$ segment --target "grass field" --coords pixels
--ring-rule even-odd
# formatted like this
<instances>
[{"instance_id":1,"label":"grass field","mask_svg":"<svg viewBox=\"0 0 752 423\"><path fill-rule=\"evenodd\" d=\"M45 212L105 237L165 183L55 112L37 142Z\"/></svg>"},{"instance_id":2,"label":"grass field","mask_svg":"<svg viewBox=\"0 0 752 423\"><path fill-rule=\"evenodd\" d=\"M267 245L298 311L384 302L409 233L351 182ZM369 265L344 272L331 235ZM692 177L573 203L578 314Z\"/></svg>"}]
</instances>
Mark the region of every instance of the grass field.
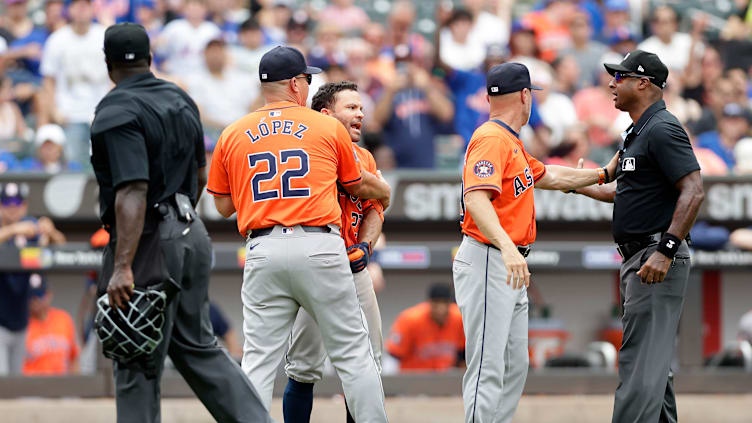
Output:
<instances>
[{"instance_id":1,"label":"grass field","mask_svg":"<svg viewBox=\"0 0 752 423\"><path fill-rule=\"evenodd\" d=\"M49 423L115 422L114 399L62 399L58 400L29 398L13 400L0 400L0 422ZM570 422L575 423L601 423L610 421L613 399L610 395L564 396L523 396L514 423ZM752 395L679 395L678 399L679 423L752 423ZM387 409L391 423L459 423L463 421L462 400L458 397L400 397L387 399ZM211 416L196 399L167 399L162 401L163 423L187 423L212 422ZM344 408L342 397L319 398L315 399L312 423L329 423L344 422ZM274 418L281 422L281 399L275 399L272 410Z\"/></svg>"}]
</instances>

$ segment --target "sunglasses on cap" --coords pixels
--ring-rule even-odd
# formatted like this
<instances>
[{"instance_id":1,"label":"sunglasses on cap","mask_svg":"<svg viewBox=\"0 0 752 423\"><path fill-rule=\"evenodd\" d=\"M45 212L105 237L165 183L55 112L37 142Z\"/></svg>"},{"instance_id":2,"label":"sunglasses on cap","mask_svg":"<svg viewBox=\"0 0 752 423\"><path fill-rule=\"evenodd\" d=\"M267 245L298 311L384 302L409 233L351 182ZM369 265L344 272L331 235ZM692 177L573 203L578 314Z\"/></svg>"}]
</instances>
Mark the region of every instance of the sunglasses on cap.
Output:
<instances>
[{"instance_id":1,"label":"sunglasses on cap","mask_svg":"<svg viewBox=\"0 0 752 423\"><path fill-rule=\"evenodd\" d=\"M625 79L630 78L641 78L654 79L654 77L653 76L643 75L633 73L615 72L614 74L614 78L617 83L620 82Z\"/></svg>"},{"instance_id":2,"label":"sunglasses on cap","mask_svg":"<svg viewBox=\"0 0 752 423\"><path fill-rule=\"evenodd\" d=\"M303 76L296 76L295 79L298 79L305 78L309 86L312 82L312 75L310 74L306 74Z\"/></svg>"}]
</instances>

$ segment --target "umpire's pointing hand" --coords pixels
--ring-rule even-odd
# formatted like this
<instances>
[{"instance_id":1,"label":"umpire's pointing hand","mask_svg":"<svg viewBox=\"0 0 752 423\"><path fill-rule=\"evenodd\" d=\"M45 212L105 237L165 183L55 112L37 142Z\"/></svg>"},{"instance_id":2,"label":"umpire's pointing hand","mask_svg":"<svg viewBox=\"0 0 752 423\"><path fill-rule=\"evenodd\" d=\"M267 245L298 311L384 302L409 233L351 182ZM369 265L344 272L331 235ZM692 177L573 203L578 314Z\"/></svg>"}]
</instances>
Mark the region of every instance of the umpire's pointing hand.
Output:
<instances>
[{"instance_id":1,"label":"umpire's pointing hand","mask_svg":"<svg viewBox=\"0 0 752 423\"><path fill-rule=\"evenodd\" d=\"M129 301L134 289L134 277L130 266L126 266L124 267L115 267L115 268L108 284L107 291L110 306L116 306L124 310L128 301Z\"/></svg>"},{"instance_id":2,"label":"umpire's pointing hand","mask_svg":"<svg viewBox=\"0 0 752 423\"><path fill-rule=\"evenodd\" d=\"M672 260L667 257L662 253L655 251L650 256L646 262L641 267L637 274L641 279L643 283L651 284L663 282L666 274L671 264Z\"/></svg>"},{"instance_id":3,"label":"umpire's pointing hand","mask_svg":"<svg viewBox=\"0 0 752 423\"><path fill-rule=\"evenodd\" d=\"M514 289L521 289L524 283L525 287L529 286L530 280L530 273L525 259L516 248L507 251L502 249L502 256L507 272L507 278L506 283L512 287Z\"/></svg>"}]
</instances>

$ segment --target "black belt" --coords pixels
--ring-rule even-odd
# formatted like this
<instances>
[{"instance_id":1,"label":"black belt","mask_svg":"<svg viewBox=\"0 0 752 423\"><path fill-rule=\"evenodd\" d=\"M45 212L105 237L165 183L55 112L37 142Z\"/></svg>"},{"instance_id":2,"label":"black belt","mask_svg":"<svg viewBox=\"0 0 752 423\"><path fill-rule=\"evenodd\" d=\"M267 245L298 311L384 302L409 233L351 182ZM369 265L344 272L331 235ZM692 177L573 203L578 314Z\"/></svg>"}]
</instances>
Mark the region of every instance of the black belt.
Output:
<instances>
[{"instance_id":1,"label":"black belt","mask_svg":"<svg viewBox=\"0 0 752 423\"><path fill-rule=\"evenodd\" d=\"M625 262L637 253L652 244L659 242L663 235L663 232L656 232L656 233L649 235L627 242L617 244L617 250Z\"/></svg>"},{"instance_id":2,"label":"black belt","mask_svg":"<svg viewBox=\"0 0 752 423\"><path fill-rule=\"evenodd\" d=\"M529 254L530 253L532 248L529 244L525 246L516 246L518 250L518 251L522 256L526 258ZM495 245L491 244L484 244L487 246L498 250L498 249Z\"/></svg>"},{"instance_id":3,"label":"black belt","mask_svg":"<svg viewBox=\"0 0 752 423\"><path fill-rule=\"evenodd\" d=\"M328 226L305 226L301 225L302 229L306 232L313 233L330 233L332 229ZM269 227L267 228L254 229L250 231L249 238L256 238L254 237L269 235L273 231L274 227Z\"/></svg>"}]
</instances>

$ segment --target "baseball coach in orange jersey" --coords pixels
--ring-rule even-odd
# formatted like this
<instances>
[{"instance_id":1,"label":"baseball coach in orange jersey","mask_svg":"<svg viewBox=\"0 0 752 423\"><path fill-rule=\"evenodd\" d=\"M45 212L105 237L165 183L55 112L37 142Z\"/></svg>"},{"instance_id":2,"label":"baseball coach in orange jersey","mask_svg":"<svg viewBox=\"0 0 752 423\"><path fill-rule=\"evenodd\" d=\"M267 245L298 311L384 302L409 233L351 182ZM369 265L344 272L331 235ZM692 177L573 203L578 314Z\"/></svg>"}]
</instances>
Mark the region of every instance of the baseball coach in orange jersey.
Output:
<instances>
[{"instance_id":1,"label":"baseball coach in orange jersey","mask_svg":"<svg viewBox=\"0 0 752 423\"><path fill-rule=\"evenodd\" d=\"M479 127L472 136L465 155L462 182L462 213L461 220L463 240L453 263L453 273L457 302L461 312L465 331L467 368L463 381L463 395L466 423L511 422L524 386L529 362L527 347L528 302L526 289L530 281L530 273L525 259L536 237L533 188L568 190L609 181L615 170L615 158L603 169L577 169L553 165L546 166L526 152L518 133L529 119L532 103L531 84L528 69L520 63L504 63L490 69L487 76L487 94L490 105L490 120Z\"/></svg>"},{"instance_id":2,"label":"baseball coach in orange jersey","mask_svg":"<svg viewBox=\"0 0 752 423\"><path fill-rule=\"evenodd\" d=\"M361 168L348 131L340 121L305 107L312 75L321 70L306 65L303 55L292 47L275 47L261 58L259 74L266 105L228 126L219 139L212 159L207 190L215 196L215 206L226 217L238 212L237 222L240 233L247 237L246 256L242 287L244 346L242 367L258 391L264 405L270 409L274 380L299 308L303 307L319 326L324 346L342 382L348 407L357 422L386 422L383 391L377 365L371 351L366 325L363 319L341 231L341 209L338 202L337 182L351 194L362 198L379 200L384 207L388 207L391 190L383 180Z\"/></svg>"}]
</instances>

